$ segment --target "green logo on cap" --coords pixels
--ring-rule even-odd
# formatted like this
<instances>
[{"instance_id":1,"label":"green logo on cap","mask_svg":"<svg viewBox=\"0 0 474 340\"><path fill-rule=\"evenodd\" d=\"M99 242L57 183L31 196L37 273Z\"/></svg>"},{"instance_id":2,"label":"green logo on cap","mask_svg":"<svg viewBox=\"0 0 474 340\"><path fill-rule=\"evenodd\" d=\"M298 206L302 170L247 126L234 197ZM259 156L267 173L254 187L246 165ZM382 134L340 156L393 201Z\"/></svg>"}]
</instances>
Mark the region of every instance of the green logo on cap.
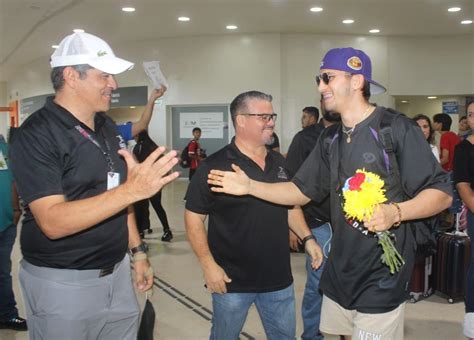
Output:
<instances>
[{"instance_id":1,"label":"green logo on cap","mask_svg":"<svg viewBox=\"0 0 474 340\"><path fill-rule=\"evenodd\" d=\"M102 57L106 55L108 53L105 51L98 51L97 54L98 57Z\"/></svg>"}]
</instances>

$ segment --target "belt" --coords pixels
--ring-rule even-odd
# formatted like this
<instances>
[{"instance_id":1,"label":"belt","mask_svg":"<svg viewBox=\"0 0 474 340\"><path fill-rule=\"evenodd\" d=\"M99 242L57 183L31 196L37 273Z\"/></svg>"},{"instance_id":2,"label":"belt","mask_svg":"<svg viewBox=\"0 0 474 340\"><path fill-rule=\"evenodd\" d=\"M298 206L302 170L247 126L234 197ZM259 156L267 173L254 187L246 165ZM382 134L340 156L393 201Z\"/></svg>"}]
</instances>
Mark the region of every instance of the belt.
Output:
<instances>
[{"instance_id":1,"label":"belt","mask_svg":"<svg viewBox=\"0 0 474 340\"><path fill-rule=\"evenodd\" d=\"M68 269L64 269L45 267L36 266L22 259L20 262L21 266L25 271L34 276L45 279L50 280L69 280L76 281L104 277L109 275L116 271L125 259L119 262L114 265L104 268L100 269L84 270Z\"/></svg>"}]
</instances>

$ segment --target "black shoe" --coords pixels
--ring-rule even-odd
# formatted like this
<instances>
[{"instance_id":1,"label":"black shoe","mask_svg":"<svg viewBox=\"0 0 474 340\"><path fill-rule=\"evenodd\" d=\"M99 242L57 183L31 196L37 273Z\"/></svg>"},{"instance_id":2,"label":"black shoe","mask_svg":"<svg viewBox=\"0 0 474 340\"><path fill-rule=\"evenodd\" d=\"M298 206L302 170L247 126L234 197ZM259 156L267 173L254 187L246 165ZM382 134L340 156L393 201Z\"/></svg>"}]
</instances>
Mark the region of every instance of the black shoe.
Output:
<instances>
[{"instance_id":1,"label":"black shoe","mask_svg":"<svg viewBox=\"0 0 474 340\"><path fill-rule=\"evenodd\" d=\"M4 320L0 321L0 329L9 329L19 331L27 331L27 321L24 319L20 317L16 317L8 320Z\"/></svg>"},{"instance_id":2,"label":"black shoe","mask_svg":"<svg viewBox=\"0 0 474 340\"><path fill-rule=\"evenodd\" d=\"M161 238L162 241L166 242L170 242L173 238L173 236L171 230L167 229L169 230L165 230Z\"/></svg>"}]
</instances>

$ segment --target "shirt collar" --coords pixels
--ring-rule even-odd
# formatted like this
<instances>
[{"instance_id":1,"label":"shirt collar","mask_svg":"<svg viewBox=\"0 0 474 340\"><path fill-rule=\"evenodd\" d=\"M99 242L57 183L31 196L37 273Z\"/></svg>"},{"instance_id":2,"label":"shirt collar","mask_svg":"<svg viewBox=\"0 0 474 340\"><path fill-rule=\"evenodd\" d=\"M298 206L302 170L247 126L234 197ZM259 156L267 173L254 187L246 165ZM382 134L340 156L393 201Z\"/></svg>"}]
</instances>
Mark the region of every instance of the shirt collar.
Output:
<instances>
[{"instance_id":1,"label":"shirt collar","mask_svg":"<svg viewBox=\"0 0 474 340\"><path fill-rule=\"evenodd\" d=\"M82 123L72 114L68 110L54 102L54 96L49 96L46 100L45 108L49 110L66 128L70 129L77 125L82 125L80 126L87 127ZM104 125L105 121L105 113L103 112L96 113L94 118L95 130L97 131Z\"/></svg>"}]
</instances>

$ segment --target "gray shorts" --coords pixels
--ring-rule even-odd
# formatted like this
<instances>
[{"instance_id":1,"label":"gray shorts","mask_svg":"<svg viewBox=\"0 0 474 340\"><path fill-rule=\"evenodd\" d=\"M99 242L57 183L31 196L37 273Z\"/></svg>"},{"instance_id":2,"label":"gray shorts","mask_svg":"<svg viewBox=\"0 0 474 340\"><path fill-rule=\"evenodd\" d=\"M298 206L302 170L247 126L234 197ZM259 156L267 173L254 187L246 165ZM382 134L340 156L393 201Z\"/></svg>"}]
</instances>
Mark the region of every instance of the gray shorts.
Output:
<instances>
[{"instance_id":1,"label":"gray shorts","mask_svg":"<svg viewBox=\"0 0 474 340\"><path fill-rule=\"evenodd\" d=\"M122 261L115 266L112 273L105 275L99 270L74 270L49 268L34 266L24 260L21 261L19 275L25 302L30 339L61 340L68 339L72 340L95 339L136 339L138 329L139 309L134 290L131 277L129 258L127 254Z\"/></svg>"}]
</instances>

